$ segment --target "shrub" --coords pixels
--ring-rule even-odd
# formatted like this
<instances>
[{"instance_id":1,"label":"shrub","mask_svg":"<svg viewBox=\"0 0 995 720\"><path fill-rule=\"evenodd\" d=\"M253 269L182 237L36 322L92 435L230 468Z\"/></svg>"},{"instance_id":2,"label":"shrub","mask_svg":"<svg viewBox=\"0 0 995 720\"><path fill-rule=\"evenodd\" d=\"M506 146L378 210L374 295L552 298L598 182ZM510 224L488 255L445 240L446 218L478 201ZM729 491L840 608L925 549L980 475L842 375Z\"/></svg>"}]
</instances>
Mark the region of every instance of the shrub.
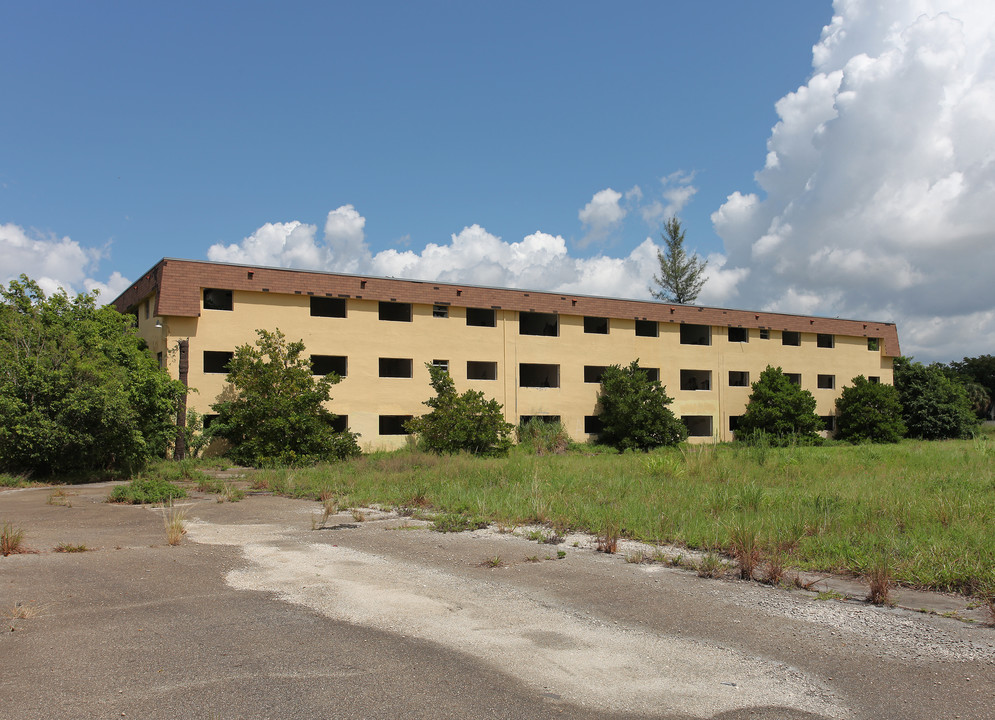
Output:
<instances>
[{"instance_id":1,"label":"shrub","mask_svg":"<svg viewBox=\"0 0 995 720\"><path fill-rule=\"evenodd\" d=\"M673 402L659 381L649 379L645 371L641 370L636 359L626 368L616 365L608 366L602 374L600 391L598 396L599 418L603 426L598 441L621 450L634 449L645 450L664 445L676 445L687 438L687 428L666 406Z\"/></svg>"},{"instance_id":2,"label":"shrub","mask_svg":"<svg viewBox=\"0 0 995 720\"><path fill-rule=\"evenodd\" d=\"M136 478L127 484L118 486L113 489L109 498L110 502L137 504L145 504L152 503L156 504L169 503L175 498L181 498L186 497L186 491L173 483L160 479L154 478L150 479Z\"/></svg>"},{"instance_id":3,"label":"shrub","mask_svg":"<svg viewBox=\"0 0 995 720\"><path fill-rule=\"evenodd\" d=\"M0 471L44 475L101 472L129 473L144 466L152 458L164 456L175 437L174 415L183 387L160 368L133 327L133 319L109 306L98 307L96 292L70 298L63 290L48 298L35 282L23 276L0 290Z\"/></svg>"},{"instance_id":4,"label":"shrub","mask_svg":"<svg viewBox=\"0 0 995 720\"><path fill-rule=\"evenodd\" d=\"M843 388L841 395L836 401L837 428L836 438L854 443L867 442L886 442L897 443L904 436L906 429L902 419L902 408L898 392L894 386L868 382L862 374L852 379L853 386Z\"/></svg>"},{"instance_id":5,"label":"shrub","mask_svg":"<svg viewBox=\"0 0 995 720\"><path fill-rule=\"evenodd\" d=\"M947 377L939 365L924 365L909 358L901 357L894 361L894 381L902 407L902 417L908 437L931 440L935 439L968 438L976 428L978 422L965 389L961 384Z\"/></svg>"},{"instance_id":6,"label":"shrub","mask_svg":"<svg viewBox=\"0 0 995 720\"><path fill-rule=\"evenodd\" d=\"M534 417L525 422L518 425L516 432L519 445L524 447L539 455L564 453L570 443L569 437L560 421L548 422L541 419Z\"/></svg>"},{"instance_id":7,"label":"shrub","mask_svg":"<svg viewBox=\"0 0 995 720\"><path fill-rule=\"evenodd\" d=\"M229 443L228 456L237 463L259 467L308 464L329 460L337 460L360 454L357 435L348 431L337 433L331 428L336 416L323 406L330 400L330 387L340 380L336 374L320 377L313 376L310 363L303 355L306 346L300 341L288 343L283 333L277 331L256 330L258 337L254 347L246 344L237 348L230 364L227 378L232 391L212 406L218 416L205 433L211 437L220 437Z\"/></svg>"},{"instance_id":8,"label":"shrub","mask_svg":"<svg viewBox=\"0 0 995 720\"><path fill-rule=\"evenodd\" d=\"M812 393L791 382L782 370L768 365L757 381L752 384L752 391L744 414L741 418L736 434L736 440L750 441L751 436L761 432L766 435L765 443L782 444L786 441L817 441L816 431L824 426L821 420L815 413L816 402Z\"/></svg>"},{"instance_id":9,"label":"shrub","mask_svg":"<svg viewBox=\"0 0 995 720\"><path fill-rule=\"evenodd\" d=\"M417 436L419 444L426 450L441 454L468 452L477 455L491 456L506 455L511 445L510 435L513 426L505 421L501 404L494 399L486 400L483 392L470 390L458 395L453 380L447 371L426 362L430 375L430 382L437 395L424 402L432 411L407 422L406 429Z\"/></svg>"}]
</instances>

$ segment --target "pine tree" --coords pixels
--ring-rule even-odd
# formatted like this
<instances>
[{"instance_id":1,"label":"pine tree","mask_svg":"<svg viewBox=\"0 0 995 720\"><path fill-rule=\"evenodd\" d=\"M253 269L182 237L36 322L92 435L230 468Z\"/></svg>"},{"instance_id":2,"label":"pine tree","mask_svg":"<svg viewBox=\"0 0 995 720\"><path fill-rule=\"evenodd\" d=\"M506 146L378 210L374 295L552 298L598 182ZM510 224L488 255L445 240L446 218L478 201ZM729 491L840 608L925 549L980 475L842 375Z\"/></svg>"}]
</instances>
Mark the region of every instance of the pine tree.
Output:
<instances>
[{"instance_id":1,"label":"pine tree","mask_svg":"<svg viewBox=\"0 0 995 720\"><path fill-rule=\"evenodd\" d=\"M650 286L651 295L660 301L682 304L693 304L705 283L704 271L707 266L707 261L702 261L695 255L688 256L683 246L685 234L680 222L675 216L665 221L663 238L666 245L665 252L658 251L657 255L660 267L660 274L653 277L654 283L660 287L659 291Z\"/></svg>"}]
</instances>

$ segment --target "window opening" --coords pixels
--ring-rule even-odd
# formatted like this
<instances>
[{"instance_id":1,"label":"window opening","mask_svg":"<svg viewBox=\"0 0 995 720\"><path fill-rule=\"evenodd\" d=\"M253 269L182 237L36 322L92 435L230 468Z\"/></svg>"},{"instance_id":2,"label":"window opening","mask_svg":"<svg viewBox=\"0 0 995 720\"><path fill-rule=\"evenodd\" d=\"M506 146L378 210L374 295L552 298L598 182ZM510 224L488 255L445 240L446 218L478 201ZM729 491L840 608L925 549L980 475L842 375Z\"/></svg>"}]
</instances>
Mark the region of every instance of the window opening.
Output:
<instances>
[{"instance_id":1,"label":"window opening","mask_svg":"<svg viewBox=\"0 0 995 720\"><path fill-rule=\"evenodd\" d=\"M769 329L765 328L761 328L759 331L759 338L763 340L770 340L770 333Z\"/></svg>"},{"instance_id":2,"label":"window opening","mask_svg":"<svg viewBox=\"0 0 995 720\"><path fill-rule=\"evenodd\" d=\"M801 386L802 382L802 377L800 373L785 373L785 375L790 382L795 385Z\"/></svg>"},{"instance_id":3,"label":"window opening","mask_svg":"<svg viewBox=\"0 0 995 720\"><path fill-rule=\"evenodd\" d=\"M325 317L346 318L346 300L343 298L335 298L310 296L310 316L317 317Z\"/></svg>"},{"instance_id":4,"label":"window opening","mask_svg":"<svg viewBox=\"0 0 995 720\"><path fill-rule=\"evenodd\" d=\"M584 432L587 434L600 434L603 430L603 423L599 416L594 415L584 416Z\"/></svg>"},{"instance_id":5,"label":"window opening","mask_svg":"<svg viewBox=\"0 0 995 720\"><path fill-rule=\"evenodd\" d=\"M869 376L868 378L868 382L872 384L880 384L880 377L878 376Z\"/></svg>"},{"instance_id":6,"label":"window opening","mask_svg":"<svg viewBox=\"0 0 995 720\"><path fill-rule=\"evenodd\" d=\"M685 324L680 325L680 343L692 345L710 345L711 330L710 326L705 325Z\"/></svg>"},{"instance_id":7,"label":"window opening","mask_svg":"<svg viewBox=\"0 0 995 720\"><path fill-rule=\"evenodd\" d=\"M496 327L496 313L494 309L476 308L466 308L466 324L469 326L492 327Z\"/></svg>"},{"instance_id":8,"label":"window opening","mask_svg":"<svg viewBox=\"0 0 995 720\"><path fill-rule=\"evenodd\" d=\"M867 341L868 351L879 351L879 338L868 338Z\"/></svg>"},{"instance_id":9,"label":"window opening","mask_svg":"<svg viewBox=\"0 0 995 720\"><path fill-rule=\"evenodd\" d=\"M411 420L413 416L409 415L379 415L379 435L405 435L409 434L405 427L406 423Z\"/></svg>"},{"instance_id":10,"label":"window opening","mask_svg":"<svg viewBox=\"0 0 995 720\"><path fill-rule=\"evenodd\" d=\"M520 387L550 388L559 387L559 365L553 364L537 364L521 363L519 367Z\"/></svg>"},{"instance_id":11,"label":"window opening","mask_svg":"<svg viewBox=\"0 0 995 720\"><path fill-rule=\"evenodd\" d=\"M786 330L782 332L782 345L787 346L800 346L801 342L801 332L789 331Z\"/></svg>"},{"instance_id":12,"label":"window opening","mask_svg":"<svg viewBox=\"0 0 995 720\"><path fill-rule=\"evenodd\" d=\"M398 358L379 358L379 376L383 378L412 378L412 359Z\"/></svg>"},{"instance_id":13,"label":"window opening","mask_svg":"<svg viewBox=\"0 0 995 720\"><path fill-rule=\"evenodd\" d=\"M311 355L312 374L318 376L325 376L334 373L343 378L347 376L347 356L318 355Z\"/></svg>"},{"instance_id":14,"label":"window opening","mask_svg":"<svg viewBox=\"0 0 995 720\"><path fill-rule=\"evenodd\" d=\"M817 388L822 389L835 389L835 375L818 374L817 379Z\"/></svg>"},{"instance_id":15,"label":"window opening","mask_svg":"<svg viewBox=\"0 0 995 720\"><path fill-rule=\"evenodd\" d=\"M381 301L379 304L379 319L382 321L407 322L411 322L412 317L411 304L407 303L385 302Z\"/></svg>"},{"instance_id":16,"label":"window opening","mask_svg":"<svg viewBox=\"0 0 995 720\"><path fill-rule=\"evenodd\" d=\"M449 308L444 305L437 305L433 305L433 317L440 318L449 318Z\"/></svg>"},{"instance_id":17,"label":"window opening","mask_svg":"<svg viewBox=\"0 0 995 720\"><path fill-rule=\"evenodd\" d=\"M688 429L689 437L712 437L712 416L687 415L680 417Z\"/></svg>"},{"instance_id":18,"label":"window opening","mask_svg":"<svg viewBox=\"0 0 995 720\"><path fill-rule=\"evenodd\" d=\"M558 336L558 319L557 315L550 313L526 312L520 312L519 317L520 329L519 329L521 335L549 336Z\"/></svg>"},{"instance_id":19,"label":"window opening","mask_svg":"<svg viewBox=\"0 0 995 720\"><path fill-rule=\"evenodd\" d=\"M642 337L659 337L659 329L657 321L639 320L635 320L635 335Z\"/></svg>"},{"instance_id":20,"label":"window opening","mask_svg":"<svg viewBox=\"0 0 995 720\"><path fill-rule=\"evenodd\" d=\"M591 334L609 334L609 322L607 317L590 317L584 316L584 332Z\"/></svg>"},{"instance_id":21,"label":"window opening","mask_svg":"<svg viewBox=\"0 0 995 720\"><path fill-rule=\"evenodd\" d=\"M333 432L344 432L348 430L348 415L337 415L334 420L331 421L330 425Z\"/></svg>"},{"instance_id":22,"label":"window opening","mask_svg":"<svg viewBox=\"0 0 995 720\"><path fill-rule=\"evenodd\" d=\"M520 425L524 425L534 420L548 424L552 424L561 422L561 417L558 415L521 415L519 418Z\"/></svg>"},{"instance_id":23,"label":"window opening","mask_svg":"<svg viewBox=\"0 0 995 720\"><path fill-rule=\"evenodd\" d=\"M745 343L749 341L748 328L730 327L728 330L728 338L729 342L736 342Z\"/></svg>"},{"instance_id":24,"label":"window opening","mask_svg":"<svg viewBox=\"0 0 995 720\"><path fill-rule=\"evenodd\" d=\"M204 309L209 310L218 310L233 311L233 291L231 290L208 288L203 289L203 299Z\"/></svg>"},{"instance_id":25,"label":"window opening","mask_svg":"<svg viewBox=\"0 0 995 720\"><path fill-rule=\"evenodd\" d=\"M234 355L234 352L220 351L204 351L203 355L204 369L204 373L228 374L228 366Z\"/></svg>"},{"instance_id":26,"label":"window opening","mask_svg":"<svg viewBox=\"0 0 995 720\"><path fill-rule=\"evenodd\" d=\"M825 348L829 349L834 348L834 335L830 334L817 334L817 347L821 348Z\"/></svg>"},{"instance_id":27,"label":"window opening","mask_svg":"<svg viewBox=\"0 0 995 720\"><path fill-rule=\"evenodd\" d=\"M660 369L658 368L639 367L638 369L642 371L646 374L647 379L651 381L659 381L660 377Z\"/></svg>"},{"instance_id":28,"label":"window opening","mask_svg":"<svg viewBox=\"0 0 995 720\"><path fill-rule=\"evenodd\" d=\"M449 373L449 361L445 359L434 359L432 362L433 366L437 367L443 370L444 372Z\"/></svg>"},{"instance_id":29,"label":"window opening","mask_svg":"<svg viewBox=\"0 0 995 720\"><path fill-rule=\"evenodd\" d=\"M467 380L497 380L497 362L477 361L467 361Z\"/></svg>"},{"instance_id":30,"label":"window opening","mask_svg":"<svg viewBox=\"0 0 995 720\"><path fill-rule=\"evenodd\" d=\"M734 432L738 429L742 416L729 416L729 431Z\"/></svg>"},{"instance_id":31,"label":"window opening","mask_svg":"<svg viewBox=\"0 0 995 720\"><path fill-rule=\"evenodd\" d=\"M832 415L828 415L826 416L820 416L820 418L823 422L825 430L831 433L836 431L836 417Z\"/></svg>"},{"instance_id":32,"label":"window opening","mask_svg":"<svg viewBox=\"0 0 995 720\"><path fill-rule=\"evenodd\" d=\"M729 387L750 387L749 372L745 371L729 371Z\"/></svg>"},{"instance_id":33,"label":"window opening","mask_svg":"<svg viewBox=\"0 0 995 720\"><path fill-rule=\"evenodd\" d=\"M584 383L600 383L603 374L606 369L606 366L584 366Z\"/></svg>"},{"instance_id":34,"label":"window opening","mask_svg":"<svg viewBox=\"0 0 995 720\"><path fill-rule=\"evenodd\" d=\"M680 372L680 386L681 390L689 391L710 390L711 370L690 370L682 369Z\"/></svg>"}]
</instances>

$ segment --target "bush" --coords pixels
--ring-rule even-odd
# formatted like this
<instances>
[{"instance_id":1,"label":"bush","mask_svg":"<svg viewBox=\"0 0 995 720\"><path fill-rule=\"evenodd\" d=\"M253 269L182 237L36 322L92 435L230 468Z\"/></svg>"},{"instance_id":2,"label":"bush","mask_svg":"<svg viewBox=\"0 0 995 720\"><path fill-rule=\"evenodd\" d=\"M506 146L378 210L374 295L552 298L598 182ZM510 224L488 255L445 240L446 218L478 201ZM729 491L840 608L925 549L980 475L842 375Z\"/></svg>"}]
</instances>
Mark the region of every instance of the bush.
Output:
<instances>
[{"instance_id":1,"label":"bush","mask_svg":"<svg viewBox=\"0 0 995 720\"><path fill-rule=\"evenodd\" d=\"M526 422L518 425L516 432L519 445L539 455L550 454L564 453L570 444L570 439L561 422L547 422L539 418L533 417Z\"/></svg>"},{"instance_id":2,"label":"bush","mask_svg":"<svg viewBox=\"0 0 995 720\"><path fill-rule=\"evenodd\" d=\"M186 491L174 484L165 480L157 478L137 478L125 485L121 485L114 488L109 498L110 502L137 504L149 504L170 503L173 499L186 497Z\"/></svg>"},{"instance_id":3,"label":"bush","mask_svg":"<svg viewBox=\"0 0 995 720\"><path fill-rule=\"evenodd\" d=\"M603 428L598 441L621 450L634 449L645 450L664 445L675 445L687 439L687 428L666 406L673 402L659 381L649 379L645 371L641 370L636 359L626 368L616 365L608 366L602 375L600 391L598 397L599 415Z\"/></svg>"},{"instance_id":4,"label":"bush","mask_svg":"<svg viewBox=\"0 0 995 720\"><path fill-rule=\"evenodd\" d=\"M906 427L906 436L921 439L969 438L978 426L978 422L965 389L961 384L947 377L939 365L924 365L909 358L901 357L894 361L894 381L902 407L902 419Z\"/></svg>"},{"instance_id":5,"label":"bush","mask_svg":"<svg viewBox=\"0 0 995 720\"><path fill-rule=\"evenodd\" d=\"M109 306L97 307L95 292L70 298L63 290L48 298L35 282L23 275L0 290L0 472L45 475L100 472L130 473L143 467L151 458L164 456L175 437L174 415L183 387L160 368L133 327L133 319Z\"/></svg>"},{"instance_id":6,"label":"bush","mask_svg":"<svg viewBox=\"0 0 995 720\"><path fill-rule=\"evenodd\" d=\"M437 366L427 363L431 385L437 395L423 403L432 409L429 413L408 421L406 429L417 436L420 446L426 450L440 454L451 454L465 451L477 455L494 456L507 454L511 444L510 434L513 426L505 421L501 404L493 399L485 401L484 392L469 390L460 395L456 393L454 382L448 372Z\"/></svg>"},{"instance_id":7,"label":"bush","mask_svg":"<svg viewBox=\"0 0 995 720\"><path fill-rule=\"evenodd\" d=\"M853 386L843 388L841 395L836 401L837 428L836 438L854 443L869 442L899 442L907 430L902 420L902 407L897 389L890 385L869 382L861 375L852 379Z\"/></svg>"},{"instance_id":8,"label":"bush","mask_svg":"<svg viewBox=\"0 0 995 720\"><path fill-rule=\"evenodd\" d=\"M823 422L815 413L816 402L812 393L791 382L779 367L768 366L752 386L752 391L744 414L735 433L736 439L749 442L752 436L760 432L765 433L770 444L783 444L787 442L817 442L816 431L823 427Z\"/></svg>"},{"instance_id":9,"label":"bush","mask_svg":"<svg viewBox=\"0 0 995 720\"><path fill-rule=\"evenodd\" d=\"M277 331L256 330L258 338L254 347L246 344L237 348L230 364L227 378L232 391L211 407L219 414L206 433L210 437L220 437L229 443L228 456L237 463L259 467L313 464L323 461L342 459L360 454L357 435L348 431L337 433L331 428L336 416L323 407L330 399L330 387L339 381L338 375L313 377L310 363L303 355L305 347L302 341L288 343L283 333Z\"/></svg>"}]
</instances>

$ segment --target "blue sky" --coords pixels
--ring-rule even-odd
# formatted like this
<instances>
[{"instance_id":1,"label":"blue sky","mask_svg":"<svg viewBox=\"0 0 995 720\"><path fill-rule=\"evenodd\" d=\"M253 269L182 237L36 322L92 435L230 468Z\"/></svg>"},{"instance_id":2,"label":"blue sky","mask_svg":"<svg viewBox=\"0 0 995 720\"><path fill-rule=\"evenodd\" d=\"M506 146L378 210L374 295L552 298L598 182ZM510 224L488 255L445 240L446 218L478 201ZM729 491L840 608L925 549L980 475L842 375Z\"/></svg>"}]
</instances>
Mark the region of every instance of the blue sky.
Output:
<instances>
[{"instance_id":1,"label":"blue sky","mask_svg":"<svg viewBox=\"0 0 995 720\"><path fill-rule=\"evenodd\" d=\"M645 297L662 219L677 212L688 230L688 246L708 258L712 273L702 303L898 321L904 350L929 360L993 352L992 293L938 272L935 257L992 251L982 193L993 172L977 128L992 127L990 48L972 27L992 27L991 12L968 2L729 2L540 3L7 3L0 7L0 98L0 282L21 272L74 289L103 288L106 300L164 255ZM912 238L889 218L908 218L925 205L942 215L975 213L948 237ZM971 128L922 110L964 79L982 89L961 99L962 116L977 116ZM886 122L888 113L929 126L895 133ZM909 168L909 155L924 156L923 143L937 152L933 163ZM936 149L938 129L952 137L953 161ZM922 65L923 47L940 59Z\"/></svg>"}]
</instances>

